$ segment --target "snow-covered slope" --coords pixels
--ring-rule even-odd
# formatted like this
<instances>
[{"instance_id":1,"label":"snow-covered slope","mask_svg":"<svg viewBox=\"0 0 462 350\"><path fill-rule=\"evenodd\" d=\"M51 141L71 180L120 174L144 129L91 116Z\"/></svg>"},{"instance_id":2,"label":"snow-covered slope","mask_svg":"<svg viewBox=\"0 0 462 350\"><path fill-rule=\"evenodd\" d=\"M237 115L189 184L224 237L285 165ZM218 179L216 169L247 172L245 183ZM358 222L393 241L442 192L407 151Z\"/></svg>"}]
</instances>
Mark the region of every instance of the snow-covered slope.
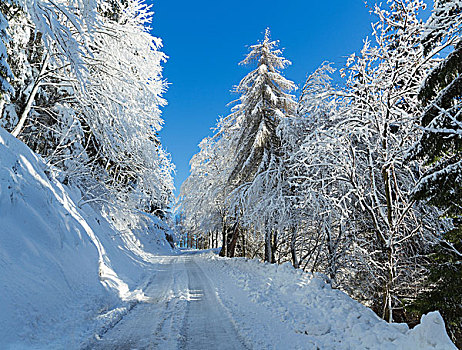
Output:
<instances>
[{"instance_id":1,"label":"snow-covered slope","mask_svg":"<svg viewBox=\"0 0 462 350\"><path fill-rule=\"evenodd\" d=\"M159 221L155 222L140 214L122 215L112 212L103 213L95 212L88 204L80 208L75 204L79 199L79 192L68 188L49 176L44 162L22 143L0 128L0 349L33 346L48 344L46 348L77 348L82 337L93 332L94 320L97 315L118 307L119 314L131 301L143 298L142 292L133 289L146 277L146 266L152 255L144 250L156 253L168 253L170 248L164 236L165 225Z\"/></svg>"}]
</instances>

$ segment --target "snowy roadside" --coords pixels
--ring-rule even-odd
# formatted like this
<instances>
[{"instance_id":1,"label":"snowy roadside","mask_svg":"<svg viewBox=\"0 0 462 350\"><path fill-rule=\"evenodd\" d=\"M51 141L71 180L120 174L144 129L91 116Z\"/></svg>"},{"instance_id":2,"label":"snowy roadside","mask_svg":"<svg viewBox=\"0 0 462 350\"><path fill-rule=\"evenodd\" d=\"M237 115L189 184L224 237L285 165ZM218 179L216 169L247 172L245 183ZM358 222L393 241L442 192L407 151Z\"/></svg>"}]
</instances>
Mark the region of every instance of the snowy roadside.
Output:
<instances>
[{"instance_id":1,"label":"snowy roadside","mask_svg":"<svg viewBox=\"0 0 462 350\"><path fill-rule=\"evenodd\" d=\"M262 349L372 349L383 350L392 349L413 350L438 349L445 350L456 349L445 332L443 320L438 312L430 313L422 317L421 324L410 330L406 324L389 324L377 317L373 311L353 300L341 291L331 289L322 279L295 269L289 264L277 265L266 264L258 261L240 258L229 259L217 257L214 253L205 253L202 258L195 261L216 285L218 296L242 337L255 348Z\"/></svg>"},{"instance_id":2,"label":"snowy roadside","mask_svg":"<svg viewBox=\"0 0 462 350\"><path fill-rule=\"evenodd\" d=\"M156 255L171 254L171 249L165 238L165 225L158 220L115 208L96 210L88 204L82 204L80 192L61 183L53 176L44 161L21 142L0 127L0 349L78 349L83 339L114 324L138 301L144 299L143 289L152 277Z\"/></svg>"}]
</instances>

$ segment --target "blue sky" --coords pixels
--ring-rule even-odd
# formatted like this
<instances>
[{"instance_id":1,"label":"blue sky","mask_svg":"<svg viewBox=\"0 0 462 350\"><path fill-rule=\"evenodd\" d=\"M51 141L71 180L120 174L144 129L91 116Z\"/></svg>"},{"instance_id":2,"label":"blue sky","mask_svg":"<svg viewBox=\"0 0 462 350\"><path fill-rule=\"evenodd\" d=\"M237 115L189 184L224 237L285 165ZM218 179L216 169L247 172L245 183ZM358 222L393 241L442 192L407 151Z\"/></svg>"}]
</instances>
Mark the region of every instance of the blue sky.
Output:
<instances>
[{"instance_id":1,"label":"blue sky","mask_svg":"<svg viewBox=\"0 0 462 350\"><path fill-rule=\"evenodd\" d=\"M238 65L248 51L248 46L262 39L266 27L270 27L272 39L278 39L285 55L293 64L285 70L285 76L301 86L306 76L314 70L326 59L332 62L340 69L347 56L361 48L363 40L370 32L371 15L362 0L337 0L323 1L295 0L277 1L273 0L189 1L156 0L153 5L154 17L151 32L163 40L164 46L163 51L170 57L164 68L164 76L171 85L165 96L169 105L163 109L164 127L160 134L163 145L171 154L177 169L175 178L176 194L189 173L189 160L198 150L197 144L210 133L218 117L230 113L228 103L236 98L230 91L251 70Z\"/></svg>"}]
</instances>

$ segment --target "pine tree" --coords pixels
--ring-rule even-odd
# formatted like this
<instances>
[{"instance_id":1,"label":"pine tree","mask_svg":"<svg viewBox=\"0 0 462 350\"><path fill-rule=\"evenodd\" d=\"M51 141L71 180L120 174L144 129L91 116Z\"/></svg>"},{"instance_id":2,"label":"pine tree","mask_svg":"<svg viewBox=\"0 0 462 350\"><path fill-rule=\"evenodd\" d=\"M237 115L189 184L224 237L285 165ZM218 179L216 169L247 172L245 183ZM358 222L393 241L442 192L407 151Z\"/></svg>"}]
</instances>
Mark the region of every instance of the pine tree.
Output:
<instances>
[{"instance_id":1,"label":"pine tree","mask_svg":"<svg viewBox=\"0 0 462 350\"><path fill-rule=\"evenodd\" d=\"M254 207L251 216L253 226L259 226L264 231L265 243L265 261L275 262L274 253L277 240L277 235L273 227L275 222L270 225L268 221L274 219L275 212L266 210L274 200L276 192L280 193L281 189L274 191L283 182L281 146L281 141L277 132L278 126L283 118L294 113L296 105L290 92L296 89L294 83L283 77L280 71L291 63L282 56L282 51L277 48L278 42L270 40L270 31L266 29L263 41L250 47L250 52L241 64L246 65L256 62L258 66L242 79L236 90L241 96L230 117L233 132L232 145L236 158L229 180L232 187L238 190L234 191L235 202L240 204L243 197L246 208L240 208L245 212L250 205ZM274 198L265 202L270 197Z\"/></svg>"},{"instance_id":2,"label":"pine tree","mask_svg":"<svg viewBox=\"0 0 462 350\"><path fill-rule=\"evenodd\" d=\"M8 93L14 94L14 90L10 83L9 79L13 79L13 74L8 63L8 57L6 48L5 43L9 41L9 36L7 32L8 22L1 10L0 11L0 97L4 103L3 94ZM0 116L3 109L2 107L0 110Z\"/></svg>"},{"instance_id":3,"label":"pine tree","mask_svg":"<svg viewBox=\"0 0 462 350\"><path fill-rule=\"evenodd\" d=\"M462 293L462 227L461 223L462 209L462 65L462 42L461 38L462 22L462 1L446 0L435 0L433 12L426 25L427 29L422 39L426 54L430 56L448 47L455 47L427 76L419 93L419 98L425 108L421 118L422 135L411 151L411 157L423 160L427 165L427 169L414 194L416 199L425 200L444 211L445 216L453 218L454 229L444 233L441 242L430 257L430 273L428 277L426 291L421 294L412 308L422 313L437 309L441 312L446 322L448 332L459 347L462 346Z\"/></svg>"},{"instance_id":4,"label":"pine tree","mask_svg":"<svg viewBox=\"0 0 462 350\"><path fill-rule=\"evenodd\" d=\"M289 92L295 89L294 83L288 80L281 75L280 71L291 63L282 56L282 51L277 48L277 41L270 41L270 31L266 29L264 39L261 43L250 46L251 51L240 64L247 65L257 62L257 67L241 80L235 91L242 94L239 99L240 103L234 107L231 117L238 128L236 140L236 152L237 160L229 180L236 185L252 180L259 170L266 169L268 164L276 153L280 143L276 134L276 129L281 119L294 110L295 104Z\"/></svg>"},{"instance_id":5,"label":"pine tree","mask_svg":"<svg viewBox=\"0 0 462 350\"><path fill-rule=\"evenodd\" d=\"M446 323L448 333L458 348L461 348L462 344L462 268L461 264L462 260L462 256L457 252L462 252L462 228L460 225L443 235L446 242L436 247L434 252L430 257L430 272L426 284L425 291L420 294L417 299L409 308L412 311L422 314L437 310L441 313Z\"/></svg>"},{"instance_id":6,"label":"pine tree","mask_svg":"<svg viewBox=\"0 0 462 350\"><path fill-rule=\"evenodd\" d=\"M182 200L181 209L185 216L186 225L203 236L210 236L210 232L221 233L223 248L221 254L233 256L236 249L243 255L258 256L265 240L265 261L275 261L274 253L277 240L277 232L285 221L288 206L284 203L287 192L287 185L281 137L282 133L280 126L283 119L294 113L296 105L290 92L295 89L294 83L281 76L281 70L291 63L282 56L282 51L277 48L278 42L270 40L270 34L267 28L263 41L250 47L250 52L240 64L247 65L255 62L258 66L244 77L235 89L240 96L230 115L220 119L213 136L202 141L200 145L201 151L191 159L191 175L184 183L181 190ZM245 234L253 231L252 235Z\"/></svg>"},{"instance_id":7,"label":"pine tree","mask_svg":"<svg viewBox=\"0 0 462 350\"><path fill-rule=\"evenodd\" d=\"M453 44L454 49L426 78L419 94L419 99L426 108L420 121L424 131L419 141L412 150L413 156L424 160L429 166L415 193L417 199L428 199L430 203L445 210L448 216L462 216L462 75L462 41L460 35L462 27L462 1L436 0L433 14L427 24L428 31L423 37L423 43L427 54L433 54L432 49L440 50Z\"/></svg>"}]
</instances>

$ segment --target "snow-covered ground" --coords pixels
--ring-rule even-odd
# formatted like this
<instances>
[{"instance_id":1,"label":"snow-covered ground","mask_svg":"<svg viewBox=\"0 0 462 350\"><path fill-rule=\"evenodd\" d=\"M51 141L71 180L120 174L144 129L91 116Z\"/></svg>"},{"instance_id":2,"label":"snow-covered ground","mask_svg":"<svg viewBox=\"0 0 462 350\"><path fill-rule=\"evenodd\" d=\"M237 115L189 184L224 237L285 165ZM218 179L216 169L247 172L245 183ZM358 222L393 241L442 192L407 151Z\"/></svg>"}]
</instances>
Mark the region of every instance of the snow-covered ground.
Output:
<instances>
[{"instance_id":1,"label":"snow-covered ground","mask_svg":"<svg viewBox=\"0 0 462 350\"><path fill-rule=\"evenodd\" d=\"M78 208L76 204L80 199L80 193L61 184L48 173L46 164L27 147L0 127L0 349L19 348L79 348L82 339L105 325L115 321L136 302L144 298L142 291L137 289L151 276L149 259L155 254L171 252L162 230L163 223L136 213L96 212L88 204Z\"/></svg>"},{"instance_id":2,"label":"snow-covered ground","mask_svg":"<svg viewBox=\"0 0 462 350\"><path fill-rule=\"evenodd\" d=\"M380 350L393 349L456 349L445 332L444 323L439 313L434 312L422 317L421 324L410 330L406 324L390 324L377 317L374 312L352 299L343 292L333 289L320 278L295 269L290 264L276 265L262 263L256 260L219 258L213 254L208 254L198 260L198 264L209 278L216 282L216 290L223 305L234 322L239 325L238 330L241 337L257 349L374 349Z\"/></svg>"},{"instance_id":3,"label":"snow-covered ground","mask_svg":"<svg viewBox=\"0 0 462 350\"><path fill-rule=\"evenodd\" d=\"M342 292L332 289L321 279L294 269L289 265L268 265L255 260L219 258L214 253L196 254L188 251L184 254L159 258L150 284L145 291L149 301L137 305L114 327L88 341L84 349L246 349L356 349L448 350L456 349L445 332L443 321L438 313L431 313L423 317L421 324L410 331L406 324L389 324L379 318L369 309L353 300Z\"/></svg>"},{"instance_id":4,"label":"snow-covered ground","mask_svg":"<svg viewBox=\"0 0 462 350\"><path fill-rule=\"evenodd\" d=\"M0 349L259 349L423 349L455 349L445 332L443 321L438 313L431 313L423 317L420 325L411 330L404 324L387 324L368 309L337 290L333 290L319 278L284 265L265 264L255 260L218 258L216 252L172 251L163 237L166 229L161 221L134 213L118 212L97 213L89 205L77 206L81 194L64 186L47 173L47 166L24 145L0 128Z\"/></svg>"}]
</instances>

